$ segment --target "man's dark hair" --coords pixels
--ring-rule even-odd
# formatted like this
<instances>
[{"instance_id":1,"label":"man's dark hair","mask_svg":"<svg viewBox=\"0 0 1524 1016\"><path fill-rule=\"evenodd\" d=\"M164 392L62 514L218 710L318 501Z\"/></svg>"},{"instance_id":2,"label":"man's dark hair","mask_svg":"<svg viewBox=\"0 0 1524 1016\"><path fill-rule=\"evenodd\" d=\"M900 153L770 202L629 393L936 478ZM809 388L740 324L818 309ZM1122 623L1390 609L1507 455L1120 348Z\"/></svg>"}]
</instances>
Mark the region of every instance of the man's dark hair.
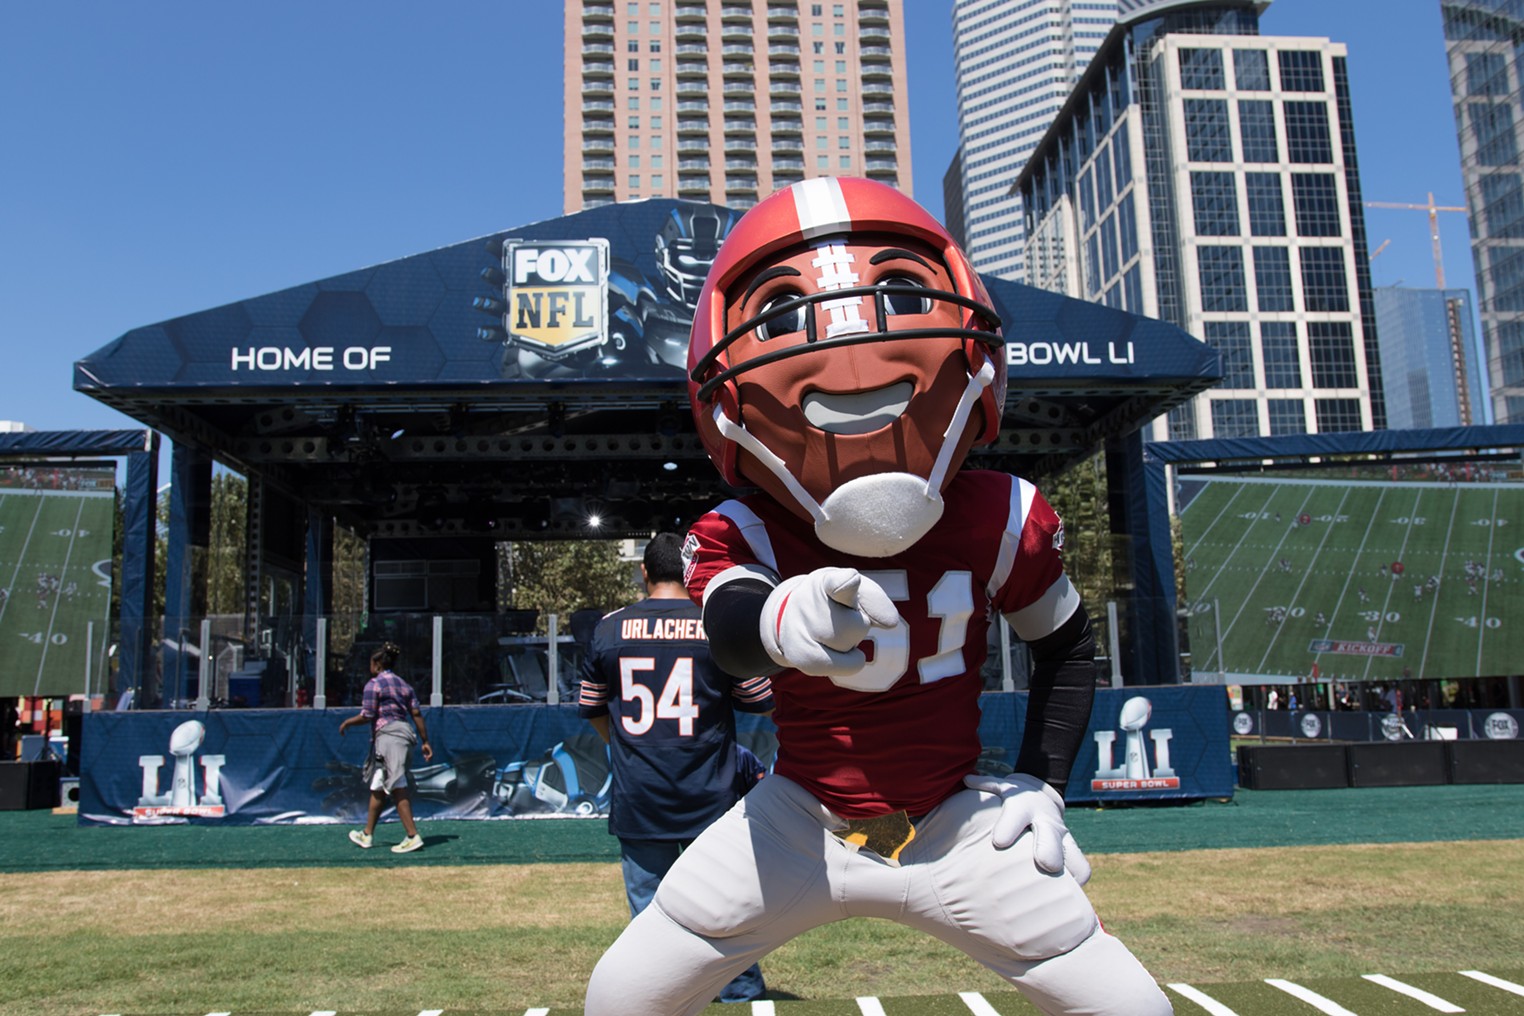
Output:
<instances>
[{"instance_id":1,"label":"man's dark hair","mask_svg":"<svg viewBox=\"0 0 1524 1016\"><path fill-rule=\"evenodd\" d=\"M678 534L670 532L662 532L652 538L646 547L643 558L648 581L653 583L666 582L682 583L684 570L681 552L682 540Z\"/></svg>"}]
</instances>

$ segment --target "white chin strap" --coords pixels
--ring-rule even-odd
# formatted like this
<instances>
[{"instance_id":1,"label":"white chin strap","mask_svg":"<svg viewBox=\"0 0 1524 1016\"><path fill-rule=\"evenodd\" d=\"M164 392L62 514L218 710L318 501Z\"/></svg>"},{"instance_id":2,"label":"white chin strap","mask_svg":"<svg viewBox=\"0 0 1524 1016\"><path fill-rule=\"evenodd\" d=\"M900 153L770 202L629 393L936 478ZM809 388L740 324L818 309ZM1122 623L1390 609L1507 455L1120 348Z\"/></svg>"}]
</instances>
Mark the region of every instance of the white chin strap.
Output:
<instances>
[{"instance_id":1,"label":"white chin strap","mask_svg":"<svg viewBox=\"0 0 1524 1016\"><path fill-rule=\"evenodd\" d=\"M722 437L737 443L775 476L814 521L817 538L827 546L854 556L877 558L892 556L911 547L939 521L944 509L941 488L959 438L977 399L994 379L994 367L987 360L976 375L972 376L942 437L942 444L930 475L924 478L902 472L879 473L851 480L829 493L823 505L817 502L790 472L783 461L740 424L730 420L718 405L714 410L714 421Z\"/></svg>"}]
</instances>

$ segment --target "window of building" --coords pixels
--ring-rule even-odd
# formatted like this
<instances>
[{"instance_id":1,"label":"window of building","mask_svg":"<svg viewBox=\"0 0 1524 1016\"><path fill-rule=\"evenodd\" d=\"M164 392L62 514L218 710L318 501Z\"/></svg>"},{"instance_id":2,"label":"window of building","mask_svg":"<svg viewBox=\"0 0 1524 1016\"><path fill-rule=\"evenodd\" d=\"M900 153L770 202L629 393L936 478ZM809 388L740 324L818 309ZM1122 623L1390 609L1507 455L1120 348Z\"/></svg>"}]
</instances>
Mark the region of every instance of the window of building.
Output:
<instances>
[{"instance_id":1,"label":"window of building","mask_svg":"<svg viewBox=\"0 0 1524 1016\"><path fill-rule=\"evenodd\" d=\"M812 69L815 74L825 74L825 60L814 60L812 63Z\"/></svg>"},{"instance_id":2,"label":"window of building","mask_svg":"<svg viewBox=\"0 0 1524 1016\"><path fill-rule=\"evenodd\" d=\"M839 55L845 53L845 42L836 42L834 46L834 52Z\"/></svg>"},{"instance_id":3,"label":"window of building","mask_svg":"<svg viewBox=\"0 0 1524 1016\"><path fill-rule=\"evenodd\" d=\"M637 91L639 88L639 79L635 77L627 78L627 90L632 91Z\"/></svg>"},{"instance_id":4,"label":"window of building","mask_svg":"<svg viewBox=\"0 0 1524 1016\"><path fill-rule=\"evenodd\" d=\"M638 154L631 154L627 156L628 168L640 168L641 164L641 156Z\"/></svg>"},{"instance_id":5,"label":"window of building","mask_svg":"<svg viewBox=\"0 0 1524 1016\"><path fill-rule=\"evenodd\" d=\"M632 36L639 34L639 21L629 21L627 24L627 34Z\"/></svg>"},{"instance_id":6,"label":"window of building","mask_svg":"<svg viewBox=\"0 0 1524 1016\"><path fill-rule=\"evenodd\" d=\"M845 74L847 69L845 60L837 60L835 63L835 73L839 75L841 74Z\"/></svg>"},{"instance_id":7,"label":"window of building","mask_svg":"<svg viewBox=\"0 0 1524 1016\"><path fill-rule=\"evenodd\" d=\"M818 97L814 100L815 104L815 110L822 112L826 110L827 106L827 100L823 97Z\"/></svg>"},{"instance_id":8,"label":"window of building","mask_svg":"<svg viewBox=\"0 0 1524 1016\"><path fill-rule=\"evenodd\" d=\"M814 17L821 17L823 12L823 4L811 4L811 15Z\"/></svg>"},{"instance_id":9,"label":"window of building","mask_svg":"<svg viewBox=\"0 0 1524 1016\"><path fill-rule=\"evenodd\" d=\"M1128 263L1138 252L1136 219L1132 193L1122 196L1117 205L1118 230L1121 244L1120 259L1123 264ZM1140 304L1129 303L1128 309L1136 313L1140 313Z\"/></svg>"},{"instance_id":10,"label":"window of building","mask_svg":"<svg viewBox=\"0 0 1524 1016\"><path fill-rule=\"evenodd\" d=\"M1252 343L1248 321L1209 321L1204 323L1204 339L1209 346L1218 351L1222 359L1223 377L1219 387L1225 389L1257 389L1254 371Z\"/></svg>"},{"instance_id":11,"label":"window of building","mask_svg":"<svg viewBox=\"0 0 1524 1016\"><path fill-rule=\"evenodd\" d=\"M824 34L825 26L821 23L815 23L811 25L811 34L814 36L823 36Z\"/></svg>"},{"instance_id":12,"label":"window of building","mask_svg":"<svg viewBox=\"0 0 1524 1016\"><path fill-rule=\"evenodd\" d=\"M661 40L652 40L649 44L649 52L656 53L661 52ZM653 70L659 69L659 61L653 61Z\"/></svg>"},{"instance_id":13,"label":"window of building","mask_svg":"<svg viewBox=\"0 0 1524 1016\"><path fill-rule=\"evenodd\" d=\"M654 35L660 35L662 32L662 22L658 21L650 21L648 24L649 34ZM654 11L651 13L658 13Z\"/></svg>"},{"instance_id":14,"label":"window of building","mask_svg":"<svg viewBox=\"0 0 1524 1016\"><path fill-rule=\"evenodd\" d=\"M1524 239L1524 196L1519 175L1511 172L1482 175L1479 179L1483 198L1483 214L1488 238Z\"/></svg>"},{"instance_id":15,"label":"window of building","mask_svg":"<svg viewBox=\"0 0 1524 1016\"><path fill-rule=\"evenodd\" d=\"M639 15L639 5L635 2L627 3L627 14L632 17Z\"/></svg>"},{"instance_id":16,"label":"window of building","mask_svg":"<svg viewBox=\"0 0 1524 1016\"><path fill-rule=\"evenodd\" d=\"M1278 54L1281 90L1288 92L1325 92L1322 55L1319 51L1298 50L1281 50Z\"/></svg>"},{"instance_id":17,"label":"window of building","mask_svg":"<svg viewBox=\"0 0 1524 1016\"><path fill-rule=\"evenodd\" d=\"M1117 126L1114 132L1111 147L1116 163L1116 177L1119 188L1124 188L1132 178L1130 146L1128 128L1128 124L1124 121Z\"/></svg>"},{"instance_id":18,"label":"window of building","mask_svg":"<svg viewBox=\"0 0 1524 1016\"><path fill-rule=\"evenodd\" d=\"M1477 144L1477 160L1481 165L1494 166L1508 166L1516 164L1520 158L1514 131L1514 120L1512 107L1506 103L1471 102L1467 104L1467 116Z\"/></svg>"},{"instance_id":19,"label":"window of building","mask_svg":"<svg viewBox=\"0 0 1524 1016\"><path fill-rule=\"evenodd\" d=\"M1200 246L1198 250L1198 281L1201 294L1202 310L1207 313L1226 312L1243 312L1248 310L1242 248L1234 246Z\"/></svg>"},{"instance_id":20,"label":"window of building","mask_svg":"<svg viewBox=\"0 0 1524 1016\"><path fill-rule=\"evenodd\" d=\"M1221 99L1201 99L1185 98L1183 104L1187 145L1187 158L1194 162L1233 162L1227 102Z\"/></svg>"},{"instance_id":21,"label":"window of building","mask_svg":"<svg viewBox=\"0 0 1524 1016\"><path fill-rule=\"evenodd\" d=\"M852 157L849 155L843 155L839 157L839 168L843 170L850 170L852 167Z\"/></svg>"},{"instance_id":22,"label":"window of building","mask_svg":"<svg viewBox=\"0 0 1524 1016\"><path fill-rule=\"evenodd\" d=\"M658 130L662 128L662 116L652 116L650 119L650 128L654 130ZM659 144L659 139L653 139L653 145Z\"/></svg>"},{"instance_id":23,"label":"window of building","mask_svg":"<svg viewBox=\"0 0 1524 1016\"><path fill-rule=\"evenodd\" d=\"M1250 172L1245 174L1246 192L1251 236L1286 236L1286 220L1280 175L1276 173L1260 173Z\"/></svg>"},{"instance_id":24,"label":"window of building","mask_svg":"<svg viewBox=\"0 0 1524 1016\"><path fill-rule=\"evenodd\" d=\"M640 48L638 39L632 39L627 40L627 51L636 53L640 52ZM633 65L630 69L637 69L639 68Z\"/></svg>"},{"instance_id":25,"label":"window of building","mask_svg":"<svg viewBox=\"0 0 1524 1016\"><path fill-rule=\"evenodd\" d=\"M844 98L838 98L836 101L836 107L838 111L846 111L849 107L849 100Z\"/></svg>"},{"instance_id":26,"label":"window of building","mask_svg":"<svg viewBox=\"0 0 1524 1016\"><path fill-rule=\"evenodd\" d=\"M818 93L825 91L826 82L824 78L815 78L813 81L814 91Z\"/></svg>"},{"instance_id":27,"label":"window of building","mask_svg":"<svg viewBox=\"0 0 1524 1016\"><path fill-rule=\"evenodd\" d=\"M1506 60L1503 54L1494 52L1469 52L1465 54L1466 66L1466 94L1470 96L1490 96L1502 98L1508 96L1508 81Z\"/></svg>"},{"instance_id":28,"label":"window of building","mask_svg":"<svg viewBox=\"0 0 1524 1016\"><path fill-rule=\"evenodd\" d=\"M1295 324L1291 322L1260 322L1261 346L1266 389L1297 389L1302 387L1301 362Z\"/></svg>"},{"instance_id":29,"label":"window of building","mask_svg":"<svg viewBox=\"0 0 1524 1016\"><path fill-rule=\"evenodd\" d=\"M828 138L824 135L817 135L815 139L815 148L822 150L828 148Z\"/></svg>"},{"instance_id":30,"label":"window of building","mask_svg":"<svg viewBox=\"0 0 1524 1016\"><path fill-rule=\"evenodd\" d=\"M1524 310L1524 250L1493 245L1488 251L1488 274L1493 290L1493 309L1497 311L1507 311L1511 312Z\"/></svg>"},{"instance_id":31,"label":"window of building","mask_svg":"<svg viewBox=\"0 0 1524 1016\"><path fill-rule=\"evenodd\" d=\"M839 136L837 139L837 148L845 150L851 148L851 139L847 136Z\"/></svg>"},{"instance_id":32,"label":"window of building","mask_svg":"<svg viewBox=\"0 0 1524 1016\"><path fill-rule=\"evenodd\" d=\"M638 149L641 145L641 137L638 135L631 135L628 140L628 146L633 149Z\"/></svg>"},{"instance_id":33,"label":"window of building","mask_svg":"<svg viewBox=\"0 0 1524 1016\"><path fill-rule=\"evenodd\" d=\"M640 99L636 96L632 96L627 99L627 108L631 110L638 110L641 108L640 103Z\"/></svg>"},{"instance_id":34,"label":"window of building","mask_svg":"<svg viewBox=\"0 0 1524 1016\"><path fill-rule=\"evenodd\" d=\"M652 58L649 60L648 73L660 73L662 68L660 58Z\"/></svg>"},{"instance_id":35,"label":"window of building","mask_svg":"<svg viewBox=\"0 0 1524 1016\"><path fill-rule=\"evenodd\" d=\"M639 129L640 125L640 116L631 116L628 118L627 127L630 129Z\"/></svg>"},{"instance_id":36,"label":"window of building","mask_svg":"<svg viewBox=\"0 0 1524 1016\"><path fill-rule=\"evenodd\" d=\"M824 132L827 128L828 117L823 116L818 116L814 118L816 132L817 131Z\"/></svg>"},{"instance_id":37,"label":"window of building","mask_svg":"<svg viewBox=\"0 0 1524 1016\"><path fill-rule=\"evenodd\" d=\"M1125 272L1123 279L1124 309L1136 314L1144 314L1144 304L1141 285L1141 274L1138 265L1134 265Z\"/></svg>"},{"instance_id":38,"label":"window of building","mask_svg":"<svg viewBox=\"0 0 1524 1016\"><path fill-rule=\"evenodd\" d=\"M662 3L657 0L653 0L648 5L648 13L652 18L661 16L662 12Z\"/></svg>"},{"instance_id":39,"label":"window of building","mask_svg":"<svg viewBox=\"0 0 1524 1016\"><path fill-rule=\"evenodd\" d=\"M1198 437L1195 414L1192 404L1187 403L1169 411L1168 418L1168 436L1171 441L1194 440Z\"/></svg>"},{"instance_id":40,"label":"window of building","mask_svg":"<svg viewBox=\"0 0 1524 1016\"><path fill-rule=\"evenodd\" d=\"M1349 290L1345 272L1344 250L1337 247L1304 247L1299 250L1304 309L1309 312L1341 312L1350 310Z\"/></svg>"},{"instance_id":41,"label":"window of building","mask_svg":"<svg viewBox=\"0 0 1524 1016\"><path fill-rule=\"evenodd\" d=\"M658 78L651 78L649 81L649 89L652 91L660 91L662 86L662 79Z\"/></svg>"},{"instance_id":42,"label":"window of building","mask_svg":"<svg viewBox=\"0 0 1524 1016\"><path fill-rule=\"evenodd\" d=\"M1240 232L1235 175L1231 172L1192 171L1190 175L1195 231L1200 236L1238 236Z\"/></svg>"},{"instance_id":43,"label":"window of building","mask_svg":"<svg viewBox=\"0 0 1524 1016\"><path fill-rule=\"evenodd\" d=\"M656 97L652 97L649 101L649 108L653 111L658 111L662 109L663 99L658 96Z\"/></svg>"},{"instance_id":44,"label":"window of building","mask_svg":"<svg viewBox=\"0 0 1524 1016\"><path fill-rule=\"evenodd\" d=\"M840 37L845 35L845 25L842 23L837 23L833 25L833 35Z\"/></svg>"},{"instance_id":45,"label":"window of building","mask_svg":"<svg viewBox=\"0 0 1524 1016\"><path fill-rule=\"evenodd\" d=\"M659 190L664 187L664 174L653 174L651 177L651 187L655 190Z\"/></svg>"},{"instance_id":46,"label":"window of building","mask_svg":"<svg viewBox=\"0 0 1524 1016\"><path fill-rule=\"evenodd\" d=\"M1297 435L1306 433L1306 415L1304 401L1293 399L1269 399L1267 403L1270 436Z\"/></svg>"},{"instance_id":47,"label":"window of building","mask_svg":"<svg viewBox=\"0 0 1524 1016\"><path fill-rule=\"evenodd\" d=\"M1221 90L1225 89L1225 81L1221 49L1181 48L1179 52L1179 65L1182 89Z\"/></svg>"},{"instance_id":48,"label":"window of building","mask_svg":"<svg viewBox=\"0 0 1524 1016\"><path fill-rule=\"evenodd\" d=\"M1236 88L1241 91L1270 91L1268 60L1266 51L1261 49L1234 49L1233 54Z\"/></svg>"},{"instance_id":49,"label":"window of building","mask_svg":"<svg viewBox=\"0 0 1524 1016\"><path fill-rule=\"evenodd\" d=\"M1215 399L1210 402L1212 422L1214 436L1218 438L1247 437L1260 437L1257 406L1255 400L1245 399Z\"/></svg>"},{"instance_id":50,"label":"window of building","mask_svg":"<svg viewBox=\"0 0 1524 1016\"><path fill-rule=\"evenodd\" d=\"M1293 202L1298 236L1339 236L1343 234L1336 179L1333 173L1292 173L1291 178Z\"/></svg>"},{"instance_id":51,"label":"window of building","mask_svg":"<svg viewBox=\"0 0 1524 1016\"><path fill-rule=\"evenodd\" d=\"M1294 312L1294 290L1287 248L1275 246L1257 246L1253 248L1257 306L1261 312Z\"/></svg>"},{"instance_id":52,"label":"window of building","mask_svg":"<svg viewBox=\"0 0 1524 1016\"><path fill-rule=\"evenodd\" d=\"M1322 433L1356 432L1364 430L1359 399L1315 399L1315 413L1318 429Z\"/></svg>"},{"instance_id":53,"label":"window of building","mask_svg":"<svg viewBox=\"0 0 1524 1016\"><path fill-rule=\"evenodd\" d=\"M833 4L833 17L840 18L844 16L844 4Z\"/></svg>"},{"instance_id":54,"label":"window of building","mask_svg":"<svg viewBox=\"0 0 1524 1016\"><path fill-rule=\"evenodd\" d=\"M1326 104L1318 102L1288 101L1283 104L1287 140L1288 160L1293 163L1329 163L1333 161Z\"/></svg>"},{"instance_id":55,"label":"window of building","mask_svg":"<svg viewBox=\"0 0 1524 1016\"><path fill-rule=\"evenodd\" d=\"M1328 389L1355 388L1359 386L1352 326L1349 322L1308 322L1308 344L1313 388Z\"/></svg>"},{"instance_id":56,"label":"window of building","mask_svg":"<svg viewBox=\"0 0 1524 1016\"><path fill-rule=\"evenodd\" d=\"M835 82L835 92L842 93L847 91L847 81L844 79L837 79Z\"/></svg>"},{"instance_id":57,"label":"window of building","mask_svg":"<svg viewBox=\"0 0 1524 1016\"><path fill-rule=\"evenodd\" d=\"M655 169L663 168L663 156L660 154L653 154L650 159L650 168ZM653 180L653 185L659 185L654 183L654 177Z\"/></svg>"},{"instance_id":58,"label":"window of building","mask_svg":"<svg viewBox=\"0 0 1524 1016\"><path fill-rule=\"evenodd\" d=\"M637 174L633 174L628 177L628 185L631 190L639 190L641 177Z\"/></svg>"},{"instance_id":59,"label":"window of building","mask_svg":"<svg viewBox=\"0 0 1524 1016\"><path fill-rule=\"evenodd\" d=\"M816 161L817 168L823 170L828 170L830 166L830 159L829 155L818 155Z\"/></svg>"},{"instance_id":60,"label":"window of building","mask_svg":"<svg viewBox=\"0 0 1524 1016\"><path fill-rule=\"evenodd\" d=\"M814 42L812 45L812 52L818 55L823 53L823 42Z\"/></svg>"},{"instance_id":61,"label":"window of building","mask_svg":"<svg viewBox=\"0 0 1524 1016\"><path fill-rule=\"evenodd\" d=\"M1239 100L1238 105L1240 138L1244 161L1250 163L1280 163L1280 157L1276 131L1273 102L1265 100Z\"/></svg>"}]
</instances>

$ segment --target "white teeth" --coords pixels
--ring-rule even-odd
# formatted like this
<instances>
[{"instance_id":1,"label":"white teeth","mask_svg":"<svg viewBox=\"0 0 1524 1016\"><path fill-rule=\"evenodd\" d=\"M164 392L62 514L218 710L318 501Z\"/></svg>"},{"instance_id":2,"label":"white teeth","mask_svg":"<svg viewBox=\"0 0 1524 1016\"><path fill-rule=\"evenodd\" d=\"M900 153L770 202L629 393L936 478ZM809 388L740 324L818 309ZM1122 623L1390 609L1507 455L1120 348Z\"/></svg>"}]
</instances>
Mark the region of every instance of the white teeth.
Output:
<instances>
[{"instance_id":1,"label":"white teeth","mask_svg":"<svg viewBox=\"0 0 1524 1016\"><path fill-rule=\"evenodd\" d=\"M883 428L901 416L907 407L914 390L913 383L906 381L870 391L839 394L816 392L806 395L803 400L803 410L808 423L819 429L834 434L864 434Z\"/></svg>"}]
</instances>

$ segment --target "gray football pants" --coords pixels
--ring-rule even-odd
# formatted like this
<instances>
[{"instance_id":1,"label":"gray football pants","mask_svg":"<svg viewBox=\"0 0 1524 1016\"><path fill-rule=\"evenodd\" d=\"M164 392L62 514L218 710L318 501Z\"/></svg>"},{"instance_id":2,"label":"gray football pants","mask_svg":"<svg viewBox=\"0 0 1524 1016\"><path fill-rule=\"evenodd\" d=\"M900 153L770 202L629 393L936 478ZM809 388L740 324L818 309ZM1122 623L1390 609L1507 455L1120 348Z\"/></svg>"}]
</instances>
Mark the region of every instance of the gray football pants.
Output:
<instances>
[{"instance_id":1,"label":"gray football pants","mask_svg":"<svg viewBox=\"0 0 1524 1016\"><path fill-rule=\"evenodd\" d=\"M1001 805L997 798L965 789L924 817L897 867L830 834L844 824L799 785L774 774L765 779L686 850L661 883L652 905L635 918L599 961L589 982L585 1016L691 1016L703 1010L734 975L783 943L815 927L849 917L880 917L922 930L954 946L1006 979L1048 1016L1165 1016L1173 1011L1163 991L1120 941L1103 931L1082 889L1068 874L1048 875L1035 867L1029 833L1007 850L995 851L989 838Z\"/></svg>"}]
</instances>

